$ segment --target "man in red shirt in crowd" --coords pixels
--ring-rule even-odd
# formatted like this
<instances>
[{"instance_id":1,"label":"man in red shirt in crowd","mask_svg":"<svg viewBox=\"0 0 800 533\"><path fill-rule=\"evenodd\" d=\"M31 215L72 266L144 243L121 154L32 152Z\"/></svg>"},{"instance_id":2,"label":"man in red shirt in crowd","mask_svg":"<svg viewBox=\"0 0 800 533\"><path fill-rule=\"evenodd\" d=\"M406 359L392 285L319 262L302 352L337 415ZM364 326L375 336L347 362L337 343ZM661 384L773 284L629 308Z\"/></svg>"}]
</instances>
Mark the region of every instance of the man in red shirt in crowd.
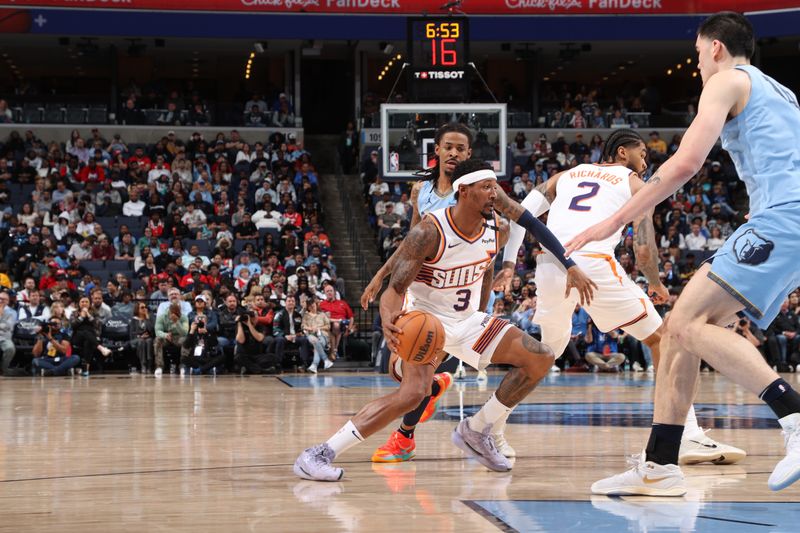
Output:
<instances>
[{"instance_id":1,"label":"man in red shirt in crowd","mask_svg":"<svg viewBox=\"0 0 800 533\"><path fill-rule=\"evenodd\" d=\"M353 319L354 314L352 309L346 301L340 299L336 299L336 289L332 283L327 282L324 287L325 300L320 303L320 309L329 315L331 323L331 361L337 358L337 350L339 342L343 334L347 334L355 332L356 326Z\"/></svg>"},{"instance_id":2,"label":"man in red shirt in crowd","mask_svg":"<svg viewBox=\"0 0 800 533\"><path fill-rule=\"evenodd\" d=\"M152 166L152 162L150 158L144 154L143 148L137 147L135 151L133 156L128 159L128 164L135 162L137 163L139 167L143 168L145 172L149 172Z\"/></svg>"},{"instance_id":3,"label":"man in red shirt in crowd","mask_svg":"<svg viewBox=\"0 0 800 533\"><path fill-rule=\"evenodd\" d=\"M105 181L105 172L103 168L97 165L97 160L93 158L89 160L88 165L82 168L78 173L76 180L83 183L92 182L99 183Z\"/></svg>"}]
</instances>

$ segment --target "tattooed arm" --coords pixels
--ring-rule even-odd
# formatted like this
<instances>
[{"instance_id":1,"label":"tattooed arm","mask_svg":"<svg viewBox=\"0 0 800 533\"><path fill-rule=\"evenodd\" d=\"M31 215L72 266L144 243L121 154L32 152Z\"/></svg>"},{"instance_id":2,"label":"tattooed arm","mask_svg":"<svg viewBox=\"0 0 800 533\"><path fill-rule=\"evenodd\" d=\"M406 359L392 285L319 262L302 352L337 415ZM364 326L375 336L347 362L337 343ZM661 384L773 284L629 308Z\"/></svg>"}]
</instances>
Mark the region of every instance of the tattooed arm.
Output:
<instances>
[{"instance_id":1,"label":"tattooed arm","mask_svg":"<svg viewBox=\"0 0 800 533\"><path fill-rule=\"evenodd\" d=\"M649 288L649 293L653 295L655 303L663 303L669 298L669 292L660 280L659 271L659 255L656 240L656 234L652 218L654 209L650 208L643 216L636 219L633 224L636 264L648 280ZM631 191L634 196L646 185L638 176L634 175L631 178Z\"/></svg>"},{"instance_id":2,"label":"tattooed arm","mask_svg":"<svg viewBox=\"0 0 800 533\"><path fill-rule=\"evenodd\" d=\"M406 291L417 275L426 258L432 258L436 256L439 248L445 244L440 241L439 233L431 219L427 217L412 229L394 254L395 260L390 280L389 285L380 298L380 311L385 338L391 349L396 350L398 343L396 335L400 330L394 325L394 321L401 312Z\"/></svg>"},{"instance_id":3,"label":"tattooed arm","mask_svg":"<svg viewBox=\"0 0 800 533\"><path fill-rule=\"evenodd\" d=\"M410 198L410 202L412 206L412 216L410 226L412 228L418 224L421 220L421 217L418 204L418 199L419 195L423 182L418 180L412 187Z\"/></svg>"}]
</instances>

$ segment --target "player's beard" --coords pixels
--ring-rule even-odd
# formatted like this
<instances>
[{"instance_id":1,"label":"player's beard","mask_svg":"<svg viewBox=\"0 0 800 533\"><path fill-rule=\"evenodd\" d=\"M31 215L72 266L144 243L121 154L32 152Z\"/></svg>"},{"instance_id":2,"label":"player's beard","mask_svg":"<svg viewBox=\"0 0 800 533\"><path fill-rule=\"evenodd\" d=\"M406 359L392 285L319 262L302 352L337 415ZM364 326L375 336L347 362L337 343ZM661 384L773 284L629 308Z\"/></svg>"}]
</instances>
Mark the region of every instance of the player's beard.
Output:
<instances>
[{"instance_id":1,"label":"player's beard","mask_svg":"<svg viewBox=\"0 0 800 533\"><path fill-rule=\"evenodd\" d=\"M493 207L489 207L488 210L483 210L481 211L481 215L485 220L489 221L493 221L494 219L494 211Z\"/></svg>"}]
</instances>

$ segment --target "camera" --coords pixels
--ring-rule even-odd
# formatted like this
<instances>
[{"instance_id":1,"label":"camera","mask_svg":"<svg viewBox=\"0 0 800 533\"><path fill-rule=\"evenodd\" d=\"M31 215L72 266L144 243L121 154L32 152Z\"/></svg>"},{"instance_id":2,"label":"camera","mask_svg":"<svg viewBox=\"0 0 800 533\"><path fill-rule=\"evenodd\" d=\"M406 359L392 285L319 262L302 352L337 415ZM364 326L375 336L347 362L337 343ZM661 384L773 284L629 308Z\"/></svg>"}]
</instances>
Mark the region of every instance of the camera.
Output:
<instances>
[{"instance_id":1,"label":"camera","mask_svg":"<svg viewBox=\"0 0 800 533\"><path fill-rule=\"evenodd\" d=\"M243 311L239 314L238 319L240 321L248 321L249 318L254 317L255 317L255 313L254 312L249 310L244 310L246 311Z\"/></svg>"},{"instance_id":2,"label":"camera","mask_svg":"<svg viewBox=\"0 0 800 533\"><path fill-rule=\"evenodd\" d=\"M205 321L203 320L199 320L197 323L198 330L199 329L204 329L205 327Z\"/></svg>"},{"instance_id":3,"label":"camera","mask_svg":"<svg viewBox=\"0 0 800 533\"><path fill-rule=\"evenodd\" d=\"M51 329L49 324L42 324L40 333L45 336L49 335Z\"/></svg>"},{"instance_id":4,"label":"camera","mask_svg":"<svg viewBox=\"0 0 800 533\"><path fill-rule=\"evenodd\" d=\"M747 325L747 320L743 319L740 319L738 323L739 326L742 327L746 327Z\"/></svg>"}]
</instances>

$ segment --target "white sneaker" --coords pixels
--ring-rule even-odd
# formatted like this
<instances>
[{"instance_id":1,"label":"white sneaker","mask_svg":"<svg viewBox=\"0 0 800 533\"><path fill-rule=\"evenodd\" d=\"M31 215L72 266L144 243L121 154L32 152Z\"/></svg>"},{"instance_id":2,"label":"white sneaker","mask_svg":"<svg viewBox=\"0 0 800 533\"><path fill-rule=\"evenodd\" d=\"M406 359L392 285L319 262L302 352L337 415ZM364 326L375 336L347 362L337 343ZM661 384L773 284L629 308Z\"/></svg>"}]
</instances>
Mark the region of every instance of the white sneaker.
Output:
<instances>
[{"instance_id":1,"label":"white sneaker","mask_svg":"<svg viewBox=\"0 0 800 533\"><path fill-rule=\"evenodd\" d=\"M300 478L316 481L340 481L343 475L343 469L332 465L332 461L335 457L335 453L326 442L321 444L307 449L296 459L293 468L293 472Z\"/></svg>"},{"instance_id":2,"label":"white sneaker","mask_svg":"<svg viewBox=\"0 0 800 533\"><path fill-rule=\"evenodd\" d=\"M655 371L654 365L649 365L646 370L646 371L648 374L652 374L656 372Z\"/></svg>"},{"instance_id":3,"label":"white sneaker","mask_svg":"<svg viewBox=\"0 0 800 533\"><path fill-rule=\"evenodd\" d=\"M154 375L155 378L161 378L163 373L163 372L162 368L156 368Z\"/></svg>"},{"instance_id":4,"label":"white sneaker","mask_svg":"<svg viewBox=\"0 0 800 533\"><path fill-rule=\"evenodd\" d=\"M640 363L637 361L633 363L632 368L634 372L643 372L644 370Z\"/></svg>"},{"instance_id":5,"label":"white sneaker","mask_svg":"<svg viewBox=\"0 0 800 533\"><path fill-rule=\"evenodd\" d=\"M460 361L459 364L456 370L453 375L454 375L454 379L458 380L465 379L466 377L466 371L462 363Z\"/></svg>"},{"instance_id":6,"label":"white sneaker","mask_svg":"<svg viewBox=\"0 0 800 533\"><path fill-rule=\"evenodd\" d=\"M561 369L558 366L554 364L550 369L550 373L557 374L561 373Z\"/></svg>"},{"instance_id":7,"label":"white sneaker","mask_svg":"<svg viewBox=\"0 0 800 533\"><path fill-rule=\"evenodd\" d=\"M792 484L800 478L800 423L796 423L792 428L787 428L782 431L785 441L786 456L782 460L778 462L768 480L769 488L774 491L782 490Z\"/></svg>"},{"instance_id":8,"label":"white sneaker","mask_svg":"<svg viewBox=\"0 0 800 533\"><path fill-rule=\"evenodd\" d=\"M709 430L705 430L701 436L689 437L682 438L679 454L679 464L683 465L710 462L716 464L734 464L744 459L747 455L745 451L738 448L717 442L710 438L704 434Z\"/></svg>"},{"instance_id":9,"label":"white sneaker","mask_svg":"<svg viewBox=\"0 0 800 533\"><path fill-rule=\"evenodd\" d=\"M182 365L179 371L180 377L185 377L186 373L186 369L185 366Z\"/></svg>"},{"instance_id":10,"label":"white sneaker","mask_svg":"<svg viewBox=\"0 0 800 533\"><path fill-rule=\"evenodd\" d=\"M591 486L592 494L611 495L677 496L683 496L687 491L685 480L681 469L676 465L661 465L645 460L644 454L634 456L627 461L634 466L630 470L598 481Z\"/></svg>"},{"instance_id":11,"label":"white sneaker","mask_svg":"<svg viewBox=\"0 0 800 533\"><path fill-rule=\"evenodd\" d=\"M488 381L488 376L486 371L484 370L479 370L476 378L478 382L479 381Z\"/></svg>"},{"instance_id":12,"label":"white sneaker","mask_svg":"<svg viewBox=\"0 0 800 533\"><path fill-rule=\"evenodd\" d=\"M326 358L324 361L324 369L327 370L331 368L334 364L334 362Z\"/></svg>"},{"instance_id":13,"label":"white sneaker","mask_svg":"<svg viewBox=\"0 0 800 533\"><path fill-rule=\"evenodd\" d=\"M313 364L307 368L308 373L309 372L315 374L317 374L317 366Z\"/></svg>"},{"instance_id":14,"label":"white sneaker","mask_svg":"<svg viewBox=\"0 0 800 533\"><path fill-rule=\"evenodd\" d=\"M494 440L495 446L500 453L507 458L516 458L516 453L514 449L507 441L503 433L498 434L491 434L492 439Z\"/></svg>"}]
</instances>

